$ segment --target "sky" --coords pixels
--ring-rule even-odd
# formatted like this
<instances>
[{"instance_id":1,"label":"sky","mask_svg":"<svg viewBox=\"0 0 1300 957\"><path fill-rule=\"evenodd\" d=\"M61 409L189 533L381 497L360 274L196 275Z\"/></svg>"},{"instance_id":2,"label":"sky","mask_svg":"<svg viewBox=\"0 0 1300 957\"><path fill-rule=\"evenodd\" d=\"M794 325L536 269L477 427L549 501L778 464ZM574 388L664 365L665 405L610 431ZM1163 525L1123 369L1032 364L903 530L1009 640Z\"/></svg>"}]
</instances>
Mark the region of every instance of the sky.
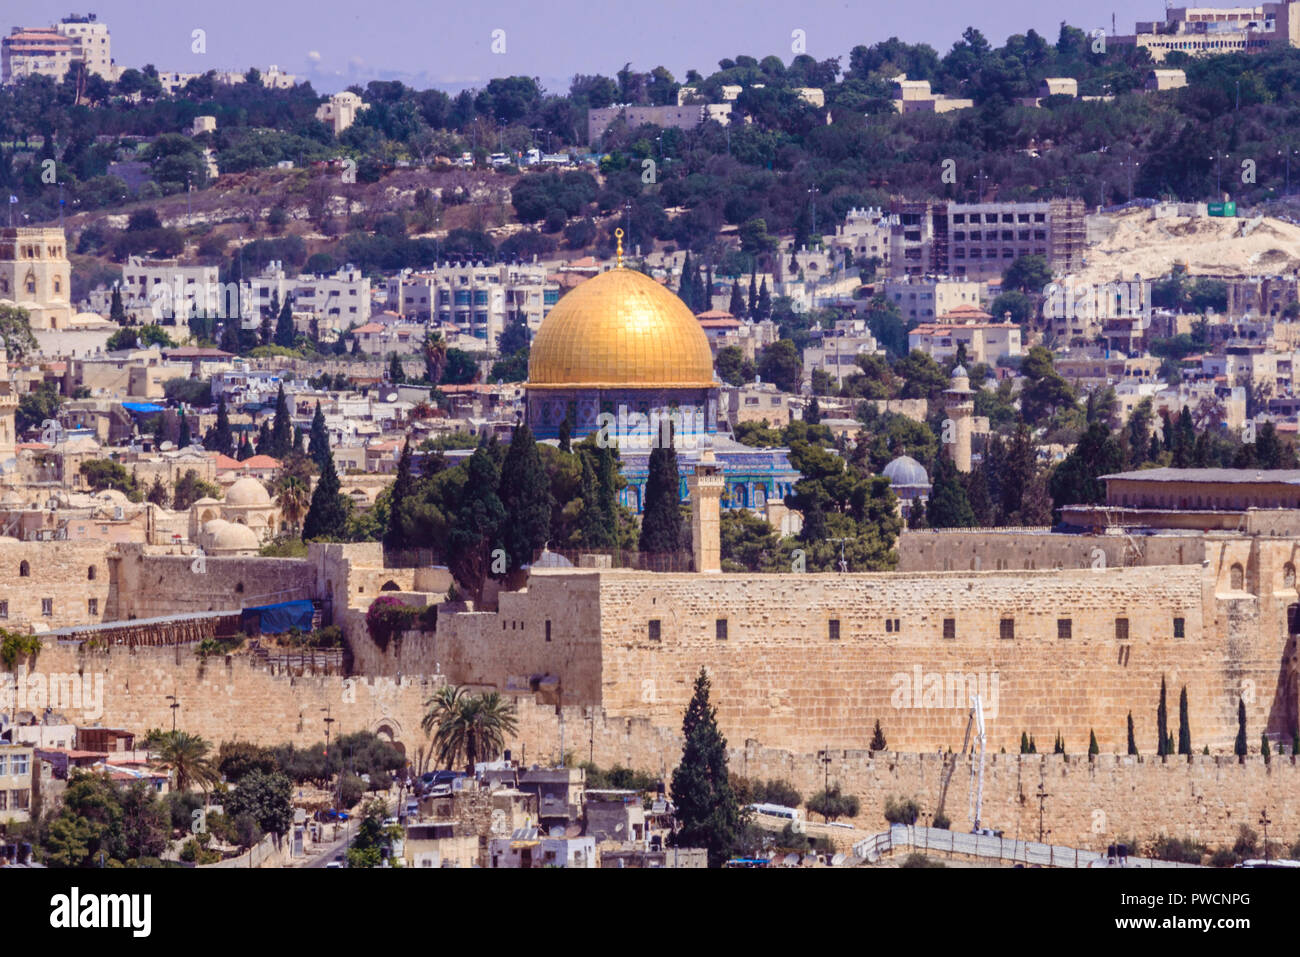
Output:
<instances>
[{"instance_id":1,"label":"sky","mask_svg":"<svg viewBox=\"0 0 1300 957\"><path fill-rule=\"evenodd\" d=\"M1034 29L1054 43L1062 19L1085 30L1115 26L1120 34L1132 33L1135 19L1163 19L1164 0L1122 4L1115 0L999 0L987 5L957 0L817 0L746 2L739 0L612 0L603 4L584 0L462 0L452 3L435 0L207 0L99 0L74 12L93 12L110 27L113 58L122 67L152 63L161 70L192 72L276 66L311 82L320 93L375 79L397 79L420 88L434 87L450 91L479 86L495 76L536 76L548 91L565 92L574 73L615 74L626 62L643 71L663 64L680 80L691 67L708 76L723 57L779 55L787 64L794 54L794 30L803 31L805 52L819 60L839 55L845 67L850 48L896 36L908 42L925 42L945 54L967 26L975 26L997 47L1011 34ZM70 12L70 0L5 0L0 11L0 32L16 26L48 26ZM193 53L197 29L207 52Z\"/></svg>"}]
</instances>

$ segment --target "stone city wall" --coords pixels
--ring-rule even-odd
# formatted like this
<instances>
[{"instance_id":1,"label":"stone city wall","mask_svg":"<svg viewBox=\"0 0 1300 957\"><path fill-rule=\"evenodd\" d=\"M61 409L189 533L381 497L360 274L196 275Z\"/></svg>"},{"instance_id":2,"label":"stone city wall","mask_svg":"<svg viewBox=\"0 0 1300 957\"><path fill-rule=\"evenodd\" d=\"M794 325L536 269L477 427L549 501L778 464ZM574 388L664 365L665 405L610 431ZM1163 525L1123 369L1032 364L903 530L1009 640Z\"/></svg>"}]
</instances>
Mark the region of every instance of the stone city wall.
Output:
<instances>
[{"instance_id":1,"label":"stone city wall","mask_svg":"<svg viewBox=\"0 0 1300 957\"><path fill-rule=\"evenodd\" d=\"M0 622L0 626L15 630L53 629L105 620L111 614L110 569L109 557L114 547L106 542L0 542Z\"/></svg>"}]
</instances>

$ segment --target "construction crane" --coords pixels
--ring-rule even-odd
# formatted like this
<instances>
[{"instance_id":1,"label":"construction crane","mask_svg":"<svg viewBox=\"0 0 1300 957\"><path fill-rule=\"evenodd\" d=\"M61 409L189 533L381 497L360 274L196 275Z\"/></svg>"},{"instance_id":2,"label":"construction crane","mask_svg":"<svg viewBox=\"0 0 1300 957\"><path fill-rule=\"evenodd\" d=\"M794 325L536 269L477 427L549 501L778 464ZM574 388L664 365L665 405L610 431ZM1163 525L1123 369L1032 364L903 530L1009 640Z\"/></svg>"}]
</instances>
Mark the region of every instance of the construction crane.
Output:
<instances>
[{"instance_id":1,"label":"construction crane","mask_svg":"<svg viewBox=\"0 0 1300 957\"><path fill-rule=\"evenodd\" d=\"M975 721L974 708L969 714L961 750L955 754L945 768L934 815L935 819L942 819L947 793L953 772L960 759L964 756L971 741L971 734Z\"/></svg>"},{"instance_id":2,"label":"construction crane","mask_svg":"<svg viewBox=\"0 0 1300 957\"><path fill-rule=\"evenodd\" d=\"M986 738L984 717L981 700L978 695L973 695L971 714L975 722L977 732L976 739L979 745L980 756L978 772L978 786L971 794L974 801L974 809L972 814L973 826L972 833L979 833L981 826L982 804L982 797L984 777L985 747ZM972 765L972 777L976 774Z\"/></svg>"}]
</instances>

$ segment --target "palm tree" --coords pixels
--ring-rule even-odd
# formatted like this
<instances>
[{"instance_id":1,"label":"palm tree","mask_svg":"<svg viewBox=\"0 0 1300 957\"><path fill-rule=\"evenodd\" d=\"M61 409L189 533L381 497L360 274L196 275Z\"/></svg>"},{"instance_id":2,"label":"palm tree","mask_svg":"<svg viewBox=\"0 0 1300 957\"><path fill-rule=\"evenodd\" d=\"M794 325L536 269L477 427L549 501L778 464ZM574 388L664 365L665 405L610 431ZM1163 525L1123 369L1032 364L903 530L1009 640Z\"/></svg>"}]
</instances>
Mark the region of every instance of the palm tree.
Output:
<instances>
[{"instance_id":1,"label":"palm tree","mask_svg":"<svg viewBox=\"0 0 1300 957\"><path fill-rule=\"evenodd\" d=\"M431 734L438 761L448 767L453 766L459 757L464 756L468 773L472 774L476 761L496 756L504 747L507 737L516 733L517 725L514 705L506 702L496 691L478 695L468 694L463 688L446 686L440 690L425 703L430 708L422 721L423 730Z\"/></svg>"},{"instance_id":2,"label":"palm tree","mask_svg":"<svg viewBox=\"0 0 1300 957\"><path fill-rule=\"evenodd\" d=\"M146 742L147 747L156 753L155 764L174 774L176 789L183 793L193 785L198 785L206 792L210 786L219 780L219 775L208 755L211 745L200 736L181 731L164 732L156 730L149 733Z\"/></svg>"},{"instance_id":3,"label":"palm tree","mask_svg":"<svg viewBox=\"0 0 1300 957\"><path fill-rule=\"evenodd\" d=\"M447 363L447 344L439 332L430 331L426 333L423 343L423 353L430 384L434 386L438 385Z\"/></svg>"},{"instance_id":4,"label":"palm tree","mask_svg":"<svg viewBox=\"0 0 1300 957\"><path fill-rule=\"evenodd\" d=\"M285 526L297 530L310 505L311 493L309 486L301 479L295 476L285 476L278 484L276 502L281 511Z\"/></svg>"}]
</instances>

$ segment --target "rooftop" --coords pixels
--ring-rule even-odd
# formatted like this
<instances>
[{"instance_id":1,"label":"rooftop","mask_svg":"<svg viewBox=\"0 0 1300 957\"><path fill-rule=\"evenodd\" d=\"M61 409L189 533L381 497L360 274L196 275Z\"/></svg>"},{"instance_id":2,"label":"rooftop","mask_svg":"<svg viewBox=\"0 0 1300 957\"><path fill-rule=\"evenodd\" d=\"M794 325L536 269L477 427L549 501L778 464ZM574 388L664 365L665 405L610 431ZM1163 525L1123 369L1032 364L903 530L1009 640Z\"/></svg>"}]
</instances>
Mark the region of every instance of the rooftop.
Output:
<instances>
[{"instance_id":1,"label":"rooftop","mask_svg":"<svg viewBox=\"0 0 1300 957\"><path fill-rule=\"evenodd\" d=\"M1125 480L1134 481L1251 484L1300 484L1300 470L1263 470L1208 468L1159 468L1116 473L1100 476L1104 480Z\"/></svg>"}]
</instances>

